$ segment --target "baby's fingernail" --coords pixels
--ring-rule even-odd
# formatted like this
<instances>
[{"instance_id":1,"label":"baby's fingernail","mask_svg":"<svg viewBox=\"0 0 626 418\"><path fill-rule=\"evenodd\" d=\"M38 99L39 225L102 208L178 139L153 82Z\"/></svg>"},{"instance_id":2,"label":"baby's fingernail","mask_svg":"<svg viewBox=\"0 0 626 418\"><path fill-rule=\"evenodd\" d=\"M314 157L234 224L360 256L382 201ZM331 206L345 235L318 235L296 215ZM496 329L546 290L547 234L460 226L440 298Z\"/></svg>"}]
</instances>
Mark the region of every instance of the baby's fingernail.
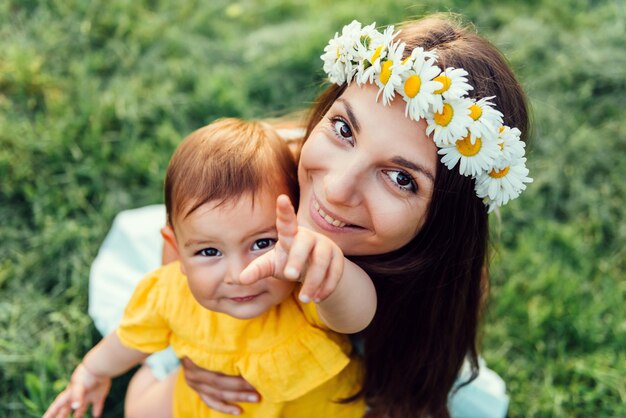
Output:
<instances>
[{"instance_id":1,"label":"baby's fingernail","mask_svg":"<svg viewBox=\"0 0 626 418\"><path fill-rule=\"evenodd\" d=\"M230 414L235 415L240 415L240 411L236 409L234 409L230 411Z\"/></svg>"},{"instance_id":2,"label":"baby's fingernail","mask_svg":"<svg viewBox=\"0 0 626 418\"><path fill-rule=\"evenodd\" d=\"M288 278L294 278L292 279L298 278L299 274L296 268L292 267L287 267L284 272L285 276Z\"/></svg>"},{"instance_id":3,"label":"baby's fingernail","mask_svg":"<svg viewBox=\"0 0 626 418\"><path fill-rule=\"evenodd\" d=\"M250 395L247 397L247 401L250 402L258 402L258 397L255 395Z\"/></svg>"},{"instance_id":4,"label":"baby's fingernail","mask_svg":"<svg viewBox=\"0 0 626 418\"><path fill-rule=\"evenodd\" d=\"M80 402L76 401L71 403L71 409L75 410L79 408L80 406Z\"/></svg>"},{"instance_id":5,"label":"baby's fingernail","mask_svg":"<svg viewBox=\"0 0 626 418\"><path fill-rule=\"evenodd\" d=\"M309 303L311 299L310 298L309 296L302 294L300 294L299 297L300 301L304 303Z\"/></svg>"},{"instance_id":6,"label":"baby's fingernail","mask_svg":"<svg viewBox=\"0 0 626 418\"><path fill-rule=\"evenodd\" d=\"M321 299L319 298L315 298L314 301L314 303L319 304L321 301Z\"/></svg>"}]
</instances>

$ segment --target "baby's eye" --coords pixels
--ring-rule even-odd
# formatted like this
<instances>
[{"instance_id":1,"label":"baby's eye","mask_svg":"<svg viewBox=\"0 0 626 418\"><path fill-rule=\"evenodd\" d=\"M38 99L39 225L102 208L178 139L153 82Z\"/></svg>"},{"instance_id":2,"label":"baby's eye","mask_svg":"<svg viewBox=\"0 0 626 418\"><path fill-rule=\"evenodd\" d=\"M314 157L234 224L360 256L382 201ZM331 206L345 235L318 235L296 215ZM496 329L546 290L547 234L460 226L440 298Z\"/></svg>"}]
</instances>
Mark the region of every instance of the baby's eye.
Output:
<instances>
[{"instance_id":1,"label":"baby's eye","mask_svg":"<svg viewBox=\"0 0 626 418\"><path fill-rule=\"evenodd\" d=\"M340 140L349 142L351 145L354 142L353 135L350 127L348 123L343 119L339 117L331 118L331 123L336 137Z\"/></svg>"},{"instance_id":2,"label":"baby's eye","mask_svg":"<svg viewBox=\"0 0 626 418\"><path fill-rule=\"evenodd\" d=\"M412 176L407 173L403 171L395 170L385 170L384 172L397 187L403 190L406 190L414 193L417 189L416 183Z\"/></svg>"},{"instance_id":3,"label":"baby's eye","mask_svg":"<svg viewBox=\"0 0 626 418\"><path fill-rule=\"evenodd\" d=\"M264 238L255 241L252 246L252 251L257 251L271 248L276 244L276 240L271 238Z\"/></svg>"},{"instance_id":4,"label":"baby's eye","mask_svg":"<svg viewBox=\"0 0 626 418\"><path fill-rule=\"evenodd\" d=\"M195 253L198 255L205 257L213 257L220 256L221 252L215 248L210 247L208 248L204 248Z\"/></svg>"}]
</instances>

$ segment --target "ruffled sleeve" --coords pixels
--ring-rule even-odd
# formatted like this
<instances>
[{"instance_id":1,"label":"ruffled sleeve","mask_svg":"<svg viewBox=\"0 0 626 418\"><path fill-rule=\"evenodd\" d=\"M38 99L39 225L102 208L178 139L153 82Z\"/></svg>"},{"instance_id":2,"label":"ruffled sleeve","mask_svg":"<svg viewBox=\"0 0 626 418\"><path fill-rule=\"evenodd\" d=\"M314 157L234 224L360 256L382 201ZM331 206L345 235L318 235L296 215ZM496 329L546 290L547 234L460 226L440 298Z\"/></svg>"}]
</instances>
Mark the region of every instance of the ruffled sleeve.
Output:
<instances>
[{"instance_id":1,"label":"ruffled sleeve","mask_svg":"<svg viewBox=\"0 0 626 418\"><path fill-rule=\"evenodd\" d=\"M164 282L172 271L178 271L176 266L168 265L151 272L140 281L125 309L123 317L117 330L117 334L123 344L129 347L148 353L159 351L169 346L171 331L168 323L162 315L163 308Z\"/></svg>"}]
</instances>

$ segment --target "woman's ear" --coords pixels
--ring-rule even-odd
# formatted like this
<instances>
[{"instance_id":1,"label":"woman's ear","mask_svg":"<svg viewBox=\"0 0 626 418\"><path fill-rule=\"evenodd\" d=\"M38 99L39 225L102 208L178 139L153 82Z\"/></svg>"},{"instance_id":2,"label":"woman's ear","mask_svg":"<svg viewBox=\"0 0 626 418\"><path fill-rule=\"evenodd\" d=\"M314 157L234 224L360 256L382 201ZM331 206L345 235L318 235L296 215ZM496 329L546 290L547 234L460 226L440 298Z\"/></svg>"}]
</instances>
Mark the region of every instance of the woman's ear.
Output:
<instances>
[{"instance_id":1,"label":"woman's ear","mask_svg":"<svg viewBox=\"0 0 626 418\"><path fill-rule=\"evenodd\" d=\"M174 231L171 226L168 225L161 228L160 232L164 240L162 251L162 264L164 265L177 260L180 258L180 255Z\"/></svg>"}]
</instances>

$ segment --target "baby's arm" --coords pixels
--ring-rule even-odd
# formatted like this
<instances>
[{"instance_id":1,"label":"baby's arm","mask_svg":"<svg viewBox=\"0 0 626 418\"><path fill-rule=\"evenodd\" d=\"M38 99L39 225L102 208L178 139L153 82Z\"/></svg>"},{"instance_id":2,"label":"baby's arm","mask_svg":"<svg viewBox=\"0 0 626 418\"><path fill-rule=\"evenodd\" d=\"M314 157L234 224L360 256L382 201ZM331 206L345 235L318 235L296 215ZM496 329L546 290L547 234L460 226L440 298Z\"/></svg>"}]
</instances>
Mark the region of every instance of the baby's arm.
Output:
<instances>
[{"instance_id":1,"label":"baby's arm","mask_svg":"<svg viewBox=\"0 0 626 418\"><path fill-rule=\"evenodd\" d=\"M123 346L115 332L106 337L90 350L73 372L70 382L65 390L59 394L43 416L43 418L50 418L58 416L67 416L74 409L74 417L79 418L85 414L89 406L93 403L93 416L97 418L101 415L105 399L111 384L111 378L120 375L145 359L148 354Z\"/></svg>"},{"instance_id":2,"label":"baby's arm","mask_svg":"<svg viewBox=\"0 0 626 418\"><path fill-rule=\"evenodd\" d=\"M359 267L345 258L340 248L328 237L297 225L295 212L288 197L281 194L277 200L277 222L278 242L273 250L254 260L241 274L240 279L241 284L249 284L265 277L273 276L282 279L303 282L299 298L304 302L315 300L321 319L333 330L343 333L354 333L362 330L372 321L376 308L376 292L369 276Z\"/></svg>"}]
</instances>

